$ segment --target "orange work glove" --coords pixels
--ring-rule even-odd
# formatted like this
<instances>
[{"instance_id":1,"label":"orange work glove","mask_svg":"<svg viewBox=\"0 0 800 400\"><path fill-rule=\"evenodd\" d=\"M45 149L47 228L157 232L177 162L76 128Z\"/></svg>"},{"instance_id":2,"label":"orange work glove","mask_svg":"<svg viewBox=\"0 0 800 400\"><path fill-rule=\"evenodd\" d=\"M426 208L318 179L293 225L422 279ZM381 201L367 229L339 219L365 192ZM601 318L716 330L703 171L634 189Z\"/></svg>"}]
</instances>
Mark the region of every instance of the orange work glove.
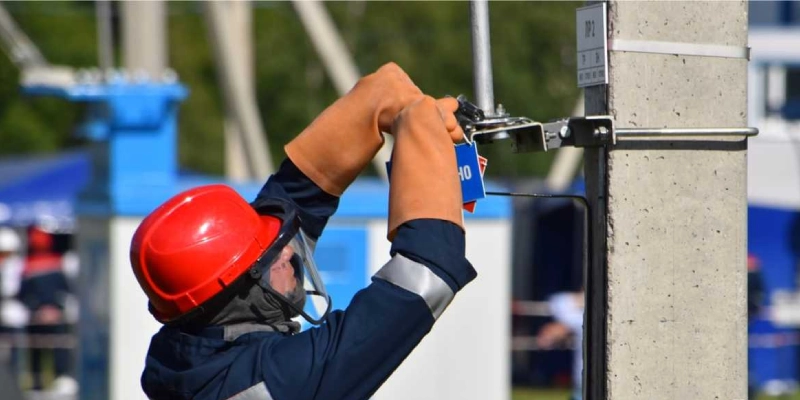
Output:
<instances>
[{"instance_id":1,"label":"orange work glove","mask_svg":"<svg viewBox=\"0 0 800 400\"><path fill-rule=\"evenodd\" d=\"M416 219L439 219L453 222L463 229L462 198L453 143L462 137L463 133L456 123L452 131L448 132L448 125L454 121L447 122L459 104L453 99L440 100L438 104L434 99L426 96L403 110L396 119L392 129L395 139L392 160L392 171L390 181L388 239L393 240L398 227L408 221Z\"/></svg>"},{"instance_id":2,"label":"orange work glove","mask_svg":"<svg viewBox=\"0 0 800 400\"><path fill-rule=\"evenodd\" d=\"M313 122L285 147L286 154L301 171L327 193L339 196L366 166L380 149L384 140L381 132L389 130L397 114L406 106L422 98L423 94L400 67L392 62L383 66L374 73L364 77L344 96L340 98L319 115Z\"/></svg>"}]
</instances>

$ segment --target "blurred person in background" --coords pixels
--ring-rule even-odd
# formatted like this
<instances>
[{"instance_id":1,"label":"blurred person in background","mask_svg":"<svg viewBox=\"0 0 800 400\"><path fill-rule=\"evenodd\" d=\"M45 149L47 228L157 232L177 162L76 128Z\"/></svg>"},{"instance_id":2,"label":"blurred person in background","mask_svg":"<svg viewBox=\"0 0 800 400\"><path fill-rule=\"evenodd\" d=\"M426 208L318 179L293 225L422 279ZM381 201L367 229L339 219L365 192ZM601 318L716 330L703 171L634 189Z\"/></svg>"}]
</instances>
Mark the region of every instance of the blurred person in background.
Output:
<instances>
[{"instance_id":1,"label":"blurred person in background","mask_svg":"<svg viewBox=\"0 0 800 400\"><path fill-rule=\"evenodd\" d=\"M748 257L748 272L747 276L748 294L748 322L752 322L756 318L757 318L763 307L763 303L765 298L765 290L762 277L761 276L761 261L755 256L751 254Z\"/></svg>"},{"instance_id":2,"label":"blurred person in background","mask_svg":"<svg viewBox=\"0 0 800 400\"><path fill-rule=\"evenodd\" d=\"M20 237L11 227L0 227L0 334L3 338L0 342L0 387L3 391L3 398L14 399L22 399L19 389L19 377L15 371L19 371L20 359L20 351L18 347L21 341L20 337L24 334L29 314L27 308L15 298L19 292L24 261L21 255L22 245Z\"/></svg>"},{"instance_id":3,"label":"blurred person in background","mask_svg":"<svg viewBox=\"0 0 800 400\"><path fill-rule=\"evenodd\" d=\"M424 95L398 66L390 64L361 79L352 90L329 107L284 148L288 156L251 204L225 185L201 186L173 197L144 219L133 237L130 254L134 273L149 299L150 312L165 326L152 338L141 382L147 397L154 399L280 399L369 399L430 330L457 292L477 276L465 255L462 200L453 143L464 137L453 114L458 105L454 98L437 101ZM383 144L382 131L395 135L390 182L388 236L392 242L391 259L373 278L371 284L357 293L346 310L333 311L313 260L313 246L339 205L339 197L369 163ZM327 303L327 309L317 319L305 310L309 306ZM318 327L300 332L299 315Z\"/></svg>"},{"instance_id":4,"label":"blurred person in background","mask_svg":"<svg viewBox=\"0 0 800 400\"><path fill-rule=\"evenodd\" d=\"M71 289L63 269L62 257L55 249L54 236L35 225L28 229L28 253L25 261L19 297L29 310L30 318L27 332L37 338L32 344L30 354L31 371L34 390L44 390L42 363L44 354L52 346L53 363L55 379L51 388L54 392L73 394L77 392L77 382L72 375L72 359L71 349L66 347L65 340L60 340L70 333L67 307L70 302Z\"/></svg>"},{"instance_id":5,"label":"blurred person in background","mask_svg":"<svg viewBox=\"0 0 800 400\"><path fill-rule=\"evenodd\" d=\"M761 273L761 260L753 254L749 254L747 268L747 287L748 323L752 323L757 319L763 308L763 304L765 296L765 290ZM756 399L757 393L756 380L754 374L755 368L752 362L752 357L748 357L748 399Z\"/></svg>"},{"instance_id":6,"label":"blurred person in background","mask_svg":"<svg viewBox=\"0 0 800 400\"><path fill-rule=\"evenodd\" d=\"M571 400L582 400L583 351L582 353L584 306L584 292L562 292L552 295L547 301L554 320L541 328L536 338L537 345L543 349L552 349L559 345L570 344L573 350L573 367L572 380L573 388Z\"/></svg>"},{"instance_id":7,"label":"blurred person in background","mask_svg":"<svg viewBox=\"0 0 800 400\"><path fill-rule=\"evenodd\" d=\"M19 236L11 227L0 227L0 330L6 333L8 328L12 331L23 329L28 322L28 312L22 303L18 301L17 297L19 293L24 265L24 259L21 253L22 249L22 242Z\"/></svg>"}]
</instances>

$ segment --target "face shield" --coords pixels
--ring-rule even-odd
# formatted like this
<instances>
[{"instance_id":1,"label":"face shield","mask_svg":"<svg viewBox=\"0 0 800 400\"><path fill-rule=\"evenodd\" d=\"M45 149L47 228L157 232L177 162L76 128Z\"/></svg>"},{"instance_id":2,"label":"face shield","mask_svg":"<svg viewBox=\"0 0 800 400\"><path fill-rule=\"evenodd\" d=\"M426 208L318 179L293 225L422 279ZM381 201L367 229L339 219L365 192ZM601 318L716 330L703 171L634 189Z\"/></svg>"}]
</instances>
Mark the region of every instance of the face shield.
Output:
<instances>
[{"instance_id":1,"label":"face shield","mask_svg":"<svg viewBox=\"0 0 800 400\"><path fill-rule=\"evenodd\" d=\"M313 258L314 242L307 237L300 227L300 219L293 207L288 203L276 199L260 205L255 209L259 214L274 216L283 222L274 242L251 267L250 274L257 279L259 286L273 294L291 310L291 318L301 316L314 325L319 325L331 310L331 302Z\"/></svg>"}]
</instances>

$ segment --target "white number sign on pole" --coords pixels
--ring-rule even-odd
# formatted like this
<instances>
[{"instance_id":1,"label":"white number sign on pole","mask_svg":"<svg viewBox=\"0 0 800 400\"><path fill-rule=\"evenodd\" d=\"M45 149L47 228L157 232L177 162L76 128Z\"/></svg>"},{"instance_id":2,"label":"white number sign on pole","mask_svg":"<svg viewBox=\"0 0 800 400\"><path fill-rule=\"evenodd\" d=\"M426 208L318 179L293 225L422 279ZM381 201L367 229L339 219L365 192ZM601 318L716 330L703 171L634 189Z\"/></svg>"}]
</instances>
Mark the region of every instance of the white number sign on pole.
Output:
<instances>
[{"instance_id":1,"label":"white number sign on pole","mask_svg":"<svg viewBox=\"0 0 800 400\"><path fill-rule=\"evenodd\" d=\"M607 62L608 53L607 49L606 26L606 2L576 9L576 18L577 58L577 77L578 87L584 87L608 83Z\"/></svg>"}]
</instances>

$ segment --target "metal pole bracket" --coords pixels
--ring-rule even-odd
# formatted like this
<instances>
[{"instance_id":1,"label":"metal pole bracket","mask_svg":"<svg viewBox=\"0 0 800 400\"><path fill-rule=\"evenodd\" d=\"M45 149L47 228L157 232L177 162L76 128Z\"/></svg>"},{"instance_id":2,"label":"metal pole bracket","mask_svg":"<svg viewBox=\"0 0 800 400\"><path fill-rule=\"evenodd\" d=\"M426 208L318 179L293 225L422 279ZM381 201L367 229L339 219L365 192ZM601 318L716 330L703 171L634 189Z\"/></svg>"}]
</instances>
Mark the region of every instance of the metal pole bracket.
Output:
<instances>
[{"instance_id":1,"label":"metal pole bracket","mask_svg":"<svg viewBox=\"0 0 800 400\"><path fill-rule=\"evenodd\" d=\"M467 138L481 144L486 144L501 140L511 140L512 149L515 153L540 152L567 146L586 148L592 148L617 145L618 140L635 140L639 138L687 138L733 136L751 137L758 135L758 129L753 127L733 128L615 128L613 118L607 115L572 117L545 123L538 122L526 117L510 117L500 105L496 114L490 117L485 116L481 109L466 100L465 96L458 96L459 105L456 116Z\"/></svg>"}]
</instances>

